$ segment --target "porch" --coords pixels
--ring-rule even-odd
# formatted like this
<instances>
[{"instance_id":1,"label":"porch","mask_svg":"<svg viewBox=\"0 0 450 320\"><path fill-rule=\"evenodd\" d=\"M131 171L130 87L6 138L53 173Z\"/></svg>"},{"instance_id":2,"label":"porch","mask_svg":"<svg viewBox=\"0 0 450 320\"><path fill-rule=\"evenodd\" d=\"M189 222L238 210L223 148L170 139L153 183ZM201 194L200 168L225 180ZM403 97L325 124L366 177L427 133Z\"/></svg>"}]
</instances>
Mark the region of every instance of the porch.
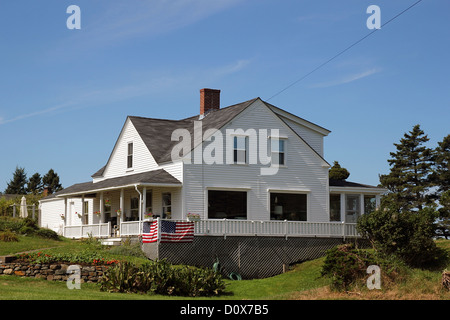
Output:
<instances>
[{"instance_id":1,"label":"porch","mask_svg":"<svg viewBox=\"0 0 450 320\"><path fill-rule=\"evenodd\" d=\"M356 228L356 223L336 222L317 222L278 220L257 221L249 220L225 219L209 219L205 220L195 221L194 236L218 236L226 238L228 236L275 236L288 238L289 237L313 237L350 238L359 237ZM63 234L65 237L79 239L91 236L101 238L107 238L112 235L115 237L131 237L141 235L143 224L146 220L139 221L127 221L121 222L114 230L110 222L90 225L69 226L65 226ZM174 222L187 220L170 219Z\"/></svg>"}]
</instances>

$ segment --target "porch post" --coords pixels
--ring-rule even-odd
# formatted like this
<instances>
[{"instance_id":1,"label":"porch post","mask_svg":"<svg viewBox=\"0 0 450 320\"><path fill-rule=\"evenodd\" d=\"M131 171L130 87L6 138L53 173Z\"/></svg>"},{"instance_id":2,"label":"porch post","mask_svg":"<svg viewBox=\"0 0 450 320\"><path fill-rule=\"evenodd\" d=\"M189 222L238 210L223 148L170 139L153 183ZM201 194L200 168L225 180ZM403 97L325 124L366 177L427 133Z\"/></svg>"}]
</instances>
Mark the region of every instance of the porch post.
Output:
<instances>
[{"instance_id":1,"label":"porch post","mask_svg":"<svg viewBox=\"0 0 450 320\"><path fill-rule=\"evenodd\" d=\"M346 204L345 202L346 198L345 193L341 193L340 196L340 207L341 221L344 221L345 223L345 218Z\"/></svg>"},{"instance_id":2,"label":"porch post","mask_svg":"<svg viewBox=\"0 0 450 320\"><path fill-rule=\"evenodd\" d=\"M380 208L381 200L380 194L378 194L375 196L376 204L376 208L378 209Z\"/></svg>"},{"instance_id":3,"label":"porch post","mask_svg":"<svg viewBox=\"0 0 450 320\"><path fill-rule=\"evenodd\" d=\"M63 236L65 236L65 229L67 217L68 210L67 209L67 197L64 197L64 211L63 228Z\"/></svg>"},{"instance_id":4,"label":"porch post","mask_svg":"<svg viewBox=\"0 0 450 320\"><path fill-rule=\"evenodd\" d=\"M104 219L104 192L101 192L100 195L100 219L99 223L103 223Z\"/></svg>"},{"instance_id":5,"label":"porch post","mask_svg":"<svg viewBox=\"0 0 450 320\"><path fill-rule=\"evenodd\" d=\"M81 221L81 225L83 225L85 212L85 208L84 204L85 200L84 193L81 198L82 205L81 206L81 214L82 216Z\"/></svg>"},{"instance_id":6,"label":"porch post","mask_svg":"<svg viewBox=\"0 0 450 320\"><path fill-rule=\"evenodd\" d=\"M125 213L124 212L124 191L123 187L120 191L120 208L119 208L121 211L120 220L119 218L120 222L123 222L123 218Z\"/></svg>"},{"instance_id":7,"label":"porch post","mask_svg":"<svg viewBox=\"0 0 450 320\"><path fill-rule=\"evenodd\" d=\"M365 213L364 210L365 212L364 203L364 194L360 194L360 215L364 214Z\"/></svg>"},{"instance_id":8,"label":"porch post","mask_svg":"<svg viewBox=\"0 0 450 320\"><path fill-rule=\"evenodd\" d=\"M146 212L146 196L147 190L145 186L143 189L143 194L142 207L143 209L142 210L144 215Z\"/></svg>"}]
</instances>

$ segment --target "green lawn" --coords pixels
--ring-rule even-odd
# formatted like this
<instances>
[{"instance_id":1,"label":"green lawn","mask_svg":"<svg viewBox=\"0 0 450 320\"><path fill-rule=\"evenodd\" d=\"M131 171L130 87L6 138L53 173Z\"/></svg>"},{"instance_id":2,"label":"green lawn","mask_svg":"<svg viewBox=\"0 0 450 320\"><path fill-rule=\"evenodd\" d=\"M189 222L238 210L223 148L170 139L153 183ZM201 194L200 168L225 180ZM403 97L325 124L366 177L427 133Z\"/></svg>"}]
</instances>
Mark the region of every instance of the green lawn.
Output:
<instances>
[{"instance_id":1,"label":"green lawn","mask_svg":"<svg viewBox=\"0 0 450 320\"><path fill-rule=\"evenodd\" d=\"M328 299L431 299L450 300L450 292L443 290L440 284L441 271L412 270L407 280L380 290L371 291L363 289L355 294L330 292L328 288L329 280L321 277L320 273L324 258L298 264L291 270L283 274L264 279L245 280L237 281L226 280L227 288L225 294L219 297L207 298L200 298L210 300L233 299L266 300ZM4 275L0 275L0 300L138 300L187 299L192 300L193 298L174 297L146 294L125 294L101 292L97 284L81 284L81 290L68 289L65 282L52 282L44 280ZM43 251L48 253L69 252L75 253L93 249L99 250L107 257L119 259L130 259L135 262L146 261L140 257L127 257L124 252L106 250L94 244L66 239L62 241L45 240L31 237L20 237L20 241L16 243L1 243L0 248L1 254L51 248ZM450 240L438 240L438 245L450 251Z\"/></svg>"}]
</instances>

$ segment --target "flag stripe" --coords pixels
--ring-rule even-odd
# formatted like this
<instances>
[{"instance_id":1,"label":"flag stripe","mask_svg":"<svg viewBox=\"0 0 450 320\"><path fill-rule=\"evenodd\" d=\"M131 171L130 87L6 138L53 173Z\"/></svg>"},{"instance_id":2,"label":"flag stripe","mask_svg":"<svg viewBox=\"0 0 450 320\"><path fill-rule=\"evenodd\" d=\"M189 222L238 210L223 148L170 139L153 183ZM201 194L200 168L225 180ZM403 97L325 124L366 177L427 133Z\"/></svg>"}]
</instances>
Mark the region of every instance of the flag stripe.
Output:
<instances>
[{"instance_id":1,"label":"flag stripe","mask_svg":"<svg viewBox=\"0 0 450 320\"><path fill-rule=\"evenodd\" d=\"M177 242L182 243L192 242L194 238L194 222L176 222L163 220L161 223L160 238L160 242L163 243ZM158 241L158 225L157 221L150 222L152 223L145 222L143 226L142 241L144 243L150 243Z\"/></svg>"}]
</instances>

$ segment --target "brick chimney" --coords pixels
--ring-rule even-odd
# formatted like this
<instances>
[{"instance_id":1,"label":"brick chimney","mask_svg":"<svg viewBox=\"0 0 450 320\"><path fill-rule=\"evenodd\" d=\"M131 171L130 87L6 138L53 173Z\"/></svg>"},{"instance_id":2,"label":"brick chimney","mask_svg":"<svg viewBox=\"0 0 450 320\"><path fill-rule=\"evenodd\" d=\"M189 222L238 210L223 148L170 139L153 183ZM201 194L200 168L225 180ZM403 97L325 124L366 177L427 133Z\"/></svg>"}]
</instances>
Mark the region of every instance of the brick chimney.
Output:
<instances>
[{"instance_id":1,"label":"brick chimney","mask_svg":"<svg viewBox=\"0 0 450 320\"><path fill-rule=\"evenodd\" d=\"M214 110L219 110L220 108L220 91L221 90L204 88L200 90L200 116L205 116L209 111Z\"/></svg>"}]
</instances>

